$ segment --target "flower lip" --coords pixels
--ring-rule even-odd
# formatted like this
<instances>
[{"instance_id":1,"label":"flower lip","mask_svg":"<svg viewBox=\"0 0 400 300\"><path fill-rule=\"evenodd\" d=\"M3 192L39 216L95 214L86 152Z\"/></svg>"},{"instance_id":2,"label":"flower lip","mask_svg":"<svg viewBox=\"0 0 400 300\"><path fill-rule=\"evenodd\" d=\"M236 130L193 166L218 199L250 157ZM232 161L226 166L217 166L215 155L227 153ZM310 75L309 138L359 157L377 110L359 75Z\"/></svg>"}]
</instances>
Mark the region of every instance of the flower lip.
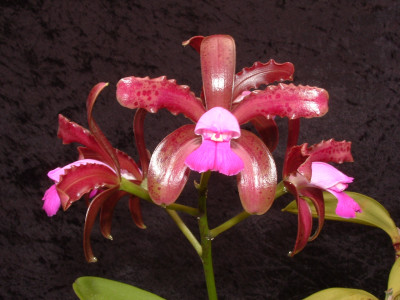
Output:
<instances>
[{"instance_id":1,"label":"flower lip","mask_svg":"<svg viewBox=\"0 0 400 300\"><path fill-rule=\"evenodd\" d=\"M210 139L214 141L219 142L230 140L232 138L236 138L240 137L240 127L238 122L234 115L230 112L224 108L220 107L214 107L203 114L197 123L195 130L195 134L200 135L207 139Z\"/></svg>"}]
</instances>

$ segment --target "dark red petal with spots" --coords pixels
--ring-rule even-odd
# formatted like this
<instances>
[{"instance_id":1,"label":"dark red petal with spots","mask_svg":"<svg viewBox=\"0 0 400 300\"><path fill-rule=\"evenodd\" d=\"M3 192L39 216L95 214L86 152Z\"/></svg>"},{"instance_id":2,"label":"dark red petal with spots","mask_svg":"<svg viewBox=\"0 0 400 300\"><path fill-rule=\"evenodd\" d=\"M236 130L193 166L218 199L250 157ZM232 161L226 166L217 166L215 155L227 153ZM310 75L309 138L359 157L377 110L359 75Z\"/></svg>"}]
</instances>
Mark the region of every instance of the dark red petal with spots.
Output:
<instances>
[{"instance_id":1,"label":"dark red petal with spots","mask_svg":"<svg viewBox=\"0 0 400 300\"><path fill-rule=\"evenodd\" d=\"M200 99L196 98L194 94L190 91L189 86L177 85L175 80L168 80L165 76L153 79L148 77L142 78L131 76L122 79L118 82L116 95L117 99L122 106L132 109L138 108L142 108L152 113L156 112L162 108L166 108L173 114L181 113L193 121L196 122L205 111Z\"/></svg>"},{"instance_id":2,"label":"dark red petal with spots","mask_svg":"<svg viewBox=\"0 0 400 300\"><path fill-rule=\"evenodd\" d=\"M296 86L292 84L279 84L268 86L264 91L255 91L245 98L232 112L238 120L239 124L244 124L255 117L260 115L269 118L276 116L285 117L292 119L303 117L308 118L323 116L328 110L328 102L329 96L326 90L320 88L307 86Z\"/></svg>"}]
</instances>

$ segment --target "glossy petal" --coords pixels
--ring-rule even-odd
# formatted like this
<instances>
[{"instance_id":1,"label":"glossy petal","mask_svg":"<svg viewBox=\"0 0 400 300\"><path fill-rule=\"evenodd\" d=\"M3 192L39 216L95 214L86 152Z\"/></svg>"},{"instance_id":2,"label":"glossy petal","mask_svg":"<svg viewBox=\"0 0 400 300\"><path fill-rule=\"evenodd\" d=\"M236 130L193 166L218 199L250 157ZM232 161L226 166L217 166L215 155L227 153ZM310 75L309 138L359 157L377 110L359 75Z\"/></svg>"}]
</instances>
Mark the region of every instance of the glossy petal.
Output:
<instances>
[{"instance_id":1,"label":"glossy petal","mask_svg":"<svg viewBox=\"0 0 400 300\"><path fill-rule=\"evenodd\" d=\"M105 153L105 162L109 165L113 167L119 178L120 176L120 168L118 160L115 153L114 149L97 124L93 118L92 115L93 108L98 96L105 87L108 86L108 83L100 82L92 88L87 99L86 104L87 112L87 116L89 128L96 141Z\"/></svg>"},{"instance_id":2,"label":"glossy petal","mask_svg":"<svg viewBox=\"0 0 400 300\"><path fill-rule=\"evenodd\" d=\"M121 79L118 83L116 95L118 101L122 106L133 109L138 108L142 108L152 113L156 112L162 108L166 108L173 114L183 113L188 118L195 122L198 120L205 111L200 99L196 98L194 94L190 91L189 86L177 85L175 80L167 80L165 76L153 79L148 77L142 78L132 76Z\"/></svg>"},{"instance_id":3,"label":"glossy petal","mask_svg":"<svg viewBox=\"0 0 400 300\"><path fill-rule=\"evenodd\" d=\"M244 167L243 162L240 157L231 150L230 142L215 142L211 140L203 139L201 146L194 151L186 158L185 163L190 169L196 171L200 173L205 172L209 170L219 172L225 175L230 176L235 175L242 171Z\"/></svg>"},{"instance_id":4,"label":"glossy petal","mask_svg":"<svg viewBox=\"0 0 400 300\"><path fill-rule=\"evenodd\" d=\"M47 190L46 190L45 194L42 200L44 201L43 208L49 217L50 217L56 214L61 206L61 202L56 189L56 185L54 184Z\"/></svg>"},{"instance_id":5,"label":"glossy petal","mask_svg":"<svg viewBox=\"0 0 400 300\"><path fill-rule=\"evenodd\" d=\"M189 169L185 164L185 160L187 156L200 146L201 142L201 137L195 136L194 131L195 125L186 125L179 128L162 140L155 150L150 161L148 176L148 190L151 197L155 203L168 205L172 203L177 199L186 183L189 175Z\"/></svg>"},{"instance_id":6,"label":"glossy petal","mask_svg":"<svg viewBox=\"0 0 400 300\"><path fill-rule=\"evenodd\" d=\"M244 164L244 169L237 176L239 195L243 206L246 211L252 214L257 214L261 215L267 211L273 203L276 189L277 176L275 164L271 154L266 146L259 138L249 131L242 130L242 134L239 139L231 141L231 148L242 160Z\"/></svg>"},{"instance_id":7,"label":"glossy petal","mask_svg":"<svg viewBox=\"0 0 400 300\"><path fill-rule=\"evenodd\" d=\"M232 112L238 120L239 124L243 124L257 116L261 115L268 118L275 116L286 117L293 119L302 117L306 118L319 117L324 115L328 110L328 93L323 89L315 87L305 86L296 86L292 84L269 85L264 91L255 91L244 99Z\"/></svg>"},{"instance_id":8,"label":"glossy petal","mask_svg":"<svg viewBox=\"0 0 400 300\"><path fill-rule=\"evenodd\" d=\"M308 241L311 234L312 226L312 217L310 208L306 200L301 197L298 193L297 188L292 184L288 182L285 182L285 185L292 194L295 195L298 209L298 230L297 234L296 241L294 248L288 255L293 256L301 251L306 245Z\"/></svg>"},{"instance_id":9,"label":"glossy petal","mask_svg":"<svg viewBox=\"0 0 400 300\"><path fill-rule=\"evenodd\" d=\"M85 194L94 189L105 187L109 187L110 188L119 185L119 178L116 174L110 167L99 164L85 164L87 165L74 166L66 171L64 175L60 179L59 183L57 185L57 190L64 210L68 209L71 204L81 198Z\"/></svg>"},{"instance_id":10,"label":"glossy petal","mask_svg":"<svg viewBox=\"0 0 400 300\"><path fill-rule=\"evenodd\" d=\"M85 257L88 262L96 262L97 260L93 253L90 241L90 234L92 230L96 217L101 207L103 206L104 202L108 200L114 193L118 191L118 186L117 186L104 191L98 195L91 201L89 206L87 210L85 221L84 232L83 242Z\"/></svg>"},{"instance_id":11,"label":"glossy petal","mask_svg":"<svg viewBox=\"0 0 400 300\"><path fill-rule=\"evenodd\" d=\"M234 99L244 91L252 89L256 89L263 85L267 85L277 81L292 81L293 79L294 68L293 64L289 62L283 63L277 63L272 59L266 63L256 62L251 67L242 69L235 77L235 82L233 94Z\"/></svg>"},{"instance_id":12,"label":"glossy petal","mask_svg":"<svg viewBox=\"0 0 400 300\"><path fill-rule=\"evenodd\" d=\"M236 59L236 52L235 43L232 37L227 35L213 35L204 38L201 43L200 48L201 69L202 73L203 87L206 105L207 110L218 106L230 110L232 102L232 96L234 80Z\"/></svg>"}]
</instances>

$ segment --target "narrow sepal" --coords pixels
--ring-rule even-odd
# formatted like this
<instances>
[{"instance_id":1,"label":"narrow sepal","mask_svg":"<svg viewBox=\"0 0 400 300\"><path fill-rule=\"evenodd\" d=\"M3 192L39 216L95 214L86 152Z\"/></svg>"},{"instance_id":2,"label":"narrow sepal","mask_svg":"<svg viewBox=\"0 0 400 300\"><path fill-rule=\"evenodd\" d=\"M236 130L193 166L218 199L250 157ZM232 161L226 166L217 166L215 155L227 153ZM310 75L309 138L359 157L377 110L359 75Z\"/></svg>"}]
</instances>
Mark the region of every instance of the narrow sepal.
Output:
<instances>
[{"instance_id":1,"label":"narrow sepal","mask_svg":"<svg viewBox=\"0 0 400 300\"><path fill-rule=\"evenodd\" d=\"M312 217L310 207L306 200L301 197L298 192L296 188L293 184L289 182L285 182L285 187L296 197L296 201L298 212L298 230L295 245L292 251L290 251L288 255L292 257L301 251L306 245L309 240L311 234L312 226Z\"/></svg>"},{"instance_id":2,"label":"narrow sepal","mask_svg":"<svg viewBox=\"0 0 400 300\"><path fill-rule=\"evenodd\" d=\"M98 96L105 87L108 86L108 83L100 82L92 88L87 99L86 105L87 111L87 116L89 128L96 141L106 154L105 159L107 163L114 168L120 178L120 167L114 149L97 124L93 118L92 115L93 108Z\"/></svg>"},{"instance_id":3,"label":"narrow sepal","mask_svg":"<svg viewBox=\"0 0 400 300\"><path fill-rule=\"evenodd\" d=\"M157 78L151 79L148 77L142 78L131 76L122 79L118 82L116 96L119 103L123 106L131 109L142 108L152 113L157 112L160 108L165 108L175 115L179 113L183 114L188 118L195 122L198 120L205 111L200 99L196 98L194 94L190 90L188 86L182 85L177 85L175 80L169 80L164 76Z\"/></svg>"},{"instance_id":4,"label":"narrow sepal","mask_svg":"<svg viewBox=\"0 0 400 300\"><path fill-rule=\"evenodd\" d=\"M252 119L251 122L257 131L260 136L260 137L265 144L272 153L276 148L278 144L279 138L279 133L278 128L276 122L272 119L266 118L262 116L259 116Z\"/></svg>"},{"instance_id":5,"label":"narrow sepal","mask_svg":"<svg viewBox=\"0 0 400 300\"><path fill-rule=\"evenodd\" d=\"M232 37L227 35L213 35L204 38L201 43L200 48L201 67L204 93L206 106L207 110L208 110L214 107L222 107L229 110L231 109L232 96L235 72L236 56L236 52L235 43Z\"/></svg>"},{"instance_id":6,"label":"narrow sepal","mask_svg":"<svg viewBox=\"0 0 400 300\"><path fill-rule=\"evenodd\" d=\"M286 117L293 119L302 117L306 118L319 117L324 115L328 110L328 102L329 96L326 90L322 88L289 84L280 84L276 85L270 85L263 91L258 90L253 92L245 98L232 112L237 118L239 123L243 124L257 116L261 115L270 119L275 116Z\"/></svg>"},{"instance_id":7,"label":"narrow sepal","mask_svg":"<svg viewBox=\"0 0 400 300\"><path fill-rule=\"evenodd\" d=\"M80 199L85 194L92 190L107 187L112 187L119 184L119 177L111 169L106 166L97 164L86 164L72 167L64 172L66 173L60 177L60 181L56 186L58 194L59 194L62 206L64 210L68 209L72 203Z\"/></svg>"},{"instance_id":8,"label":"narrow sepal","mask_svg":"<svg viewBox=\"0 0 400 300\"><path fill-rule=\"evenodd\" d=\"M108 239L112 240L111 230L113 213L116 205L120 199L126 195L127 195L127 193L123 191L115 191L115 193L114 193L108 197L101 207L100 216L100 229L103 236Z\"/></svg>"},{"instance_id":9,"label":"narrow sepal","mask_svg":"<svg viewBox=\"0 0 400 300\"><path fill-rule=\"evenodd\" d=\"M148 190L151 197L155 203L168 205L172 203L177 199L186 183L190 171L185 164L185 160L188 155L201 145L201 137L195 135L194 133L195 125L185 125L172 132L172 133L162 140L155 150L150 161L148 176Z\"/></svg>"},{"instance_id":10,"label":"narrow sepal","mask_svg":"<svg viewBox=\"0 0 400 300\"><path fill-rule=\"evenodd\" d=\"M129 209L133 220L137 227L141 229L146 229L146 226L143 221L142 215L140 202L140 198L133 196L132 195L129 199Z\"/></svg>"},{"instance_id":11,"label":"narrow sepal","mask_svg":"<svg viewBox=\"0 0 400 300\"><path fill-rule=\"evenodd\" d=\"M306 187L308 188L301 189L300 194L310 199L314 207L317 214L318 220L318 227L317 229L309 239L309 241L315 240L317 238L321 231L324 223L325 215L325 205L322 190L321 190L317 188Z\"/></svg>"},{"instance_id":12,"label":"narrow sepal","mask_svg":"<svg viewBox=\"0 0 400 300\"><path fill-rule=\"evenodd\" d=\"M104 191L97 195L90 203L86 213L84 230L83 241L83 246L86 260L89 262L96 262L97 260L93 253L90 241L90 235L97 215L101 207L103 206L104 202L108 200L114 193L118 191L118 187L114 187Z\"/></svg>"},{"instance_id":13,"label":"narrow sepal","mask_svg":"<svg viewBox=\"0 0 400 300\"><path fill-rule=\"evenodd\" d=\"M266 63L256 62L250 67L244 68L236 74L233 95L233 100L243 92L252 89L256 89L263 85L267 85L277 81L292 81L293 79L294 68L293 64L289 62L283 63L277 63L272 59Z\"/></svg>"},{"instance_id":14,"label":"narrow sepal","mask_svg":"<svg viewBox=\"0 0 400 300\"><path fill-rule=\"evenodd\" d=\"M261 215L265 213L271 206L274 200L277 178L275 163L267 147L257 136L250 132L242 129L242 134L240 138L236 140L231 140L231 145L232 149L242 160L244 164L244 168L237 176L239 194L243 207L248 213Z\"/></svg>"},{"instance_id":15,"label":"narrow sepal","mask_svg":"<svg viewBox=\"0 0 400 300\"><path fill-rule=\"evenodd\" d=\"M289 119L288 122L288 133L286 149L284 161L283 173L285 177L287 174L288 168L287 164L290 163L292 168L297 163L289 162L288 160L289 156L288 155L292 148L293 147L297 145L300 129L300 119ZM304 159L299 162L304 163ZM296 170L291 170L292 172ZM301 158L296 158L299 159Z\"/></svg>"},{"instance_id":16,"label":"narrow sepal","mask_svg":"<svg viewBox=\"0 0 400 300\"><path fill-rule=\"evenodd\" d=\"M144 136L144 122L147 111L144 109L140 108L136 111L133 123L133 129L135 141L138 153L139 153L139 157L141 169L143 173L143 174L144 179L147 175L150 158L149 151L147 150L145 141Z\"/></svg>"}]
</instances>

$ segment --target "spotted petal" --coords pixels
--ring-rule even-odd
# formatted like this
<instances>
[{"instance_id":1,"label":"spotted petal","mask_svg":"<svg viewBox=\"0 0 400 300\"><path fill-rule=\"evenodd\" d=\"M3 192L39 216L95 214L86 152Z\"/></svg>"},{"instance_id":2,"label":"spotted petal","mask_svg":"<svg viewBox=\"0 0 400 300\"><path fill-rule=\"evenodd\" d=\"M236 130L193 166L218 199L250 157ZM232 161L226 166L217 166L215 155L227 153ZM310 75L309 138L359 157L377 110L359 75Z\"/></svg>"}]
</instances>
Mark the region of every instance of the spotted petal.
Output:
<instances>
[{"instance_id":1,"label":"spotted petal","mask_svg":"<svg viewBox=\"0 0 400 300\"><path fill-rule=\"evenodd\" d=\"M174 131L161 141L155 150L151 158L148 173L148 190L151 197L155 203L168 205L172 203L177 199L185 185L189 175L189 169L185 164L185 160L188 155L201 145L201 137L194 134L195 125L185 125Z\"/></svg>"},{"instance_id":2,"label":"spotted petal","mask_svg":"<svg viewBox=\"0 0 400 300\"><path fill-rule=\"evenodd\" d=\"M239 195L243 206L246 211L252 214L257 214L261 215L267 211L273 203L275 194L277 178L275 163L267 147L257 136L250 132L245 130L242 130L240 139L232 140L231 143L232 150L241 158L244 163L244 168L237 176Z\"/></svg>"},{"instance_id":3,"label":"spotted petal","mask_svg":"<svg viewBox=\"0 0 400 300\"><path fill-rule=\"evenodd\" d=\"M200 99L196 98L194 94L190 91L189 86L177 85L175 80L168 80L165 76L153 79L148 77L142 78L131 76L122 79L118 82L116 96L119 103L123 106L132 109L139 108L143 108L152 113L156 112L162 108L166 108L173 114L183 113L187 117L193 121L196 122L205 111Z\"/></svg>"},{"instance_id":4,"label":"spotted petal","mask_svg":"<svg viewBox=\"0 0 400 300\"><path fill-rule=\"evenodd\" d=\"M297 86L290 84L281 84L268 86L265 90L253 92L242 101L232 112L237 118L239 123L243 124L257 116L261 115L271 119L274 116L287 117L293 119L302 117L306 118L319 117L324 115L328 110L328 94L326 90L320 88L307 86Z\"/></svg>"}]
</instances>

